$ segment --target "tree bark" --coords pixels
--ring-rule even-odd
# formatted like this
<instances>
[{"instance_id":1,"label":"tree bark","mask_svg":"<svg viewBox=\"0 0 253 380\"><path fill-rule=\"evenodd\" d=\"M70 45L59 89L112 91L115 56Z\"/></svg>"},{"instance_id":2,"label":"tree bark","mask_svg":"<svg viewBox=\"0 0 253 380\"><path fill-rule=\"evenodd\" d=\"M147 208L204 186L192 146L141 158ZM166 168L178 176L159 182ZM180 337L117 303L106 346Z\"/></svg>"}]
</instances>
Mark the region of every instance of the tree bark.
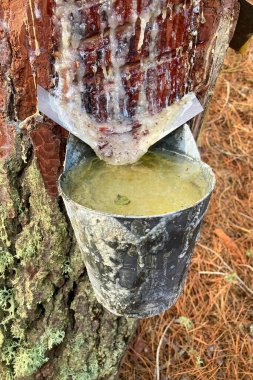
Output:
<instances>
[{"instance_id":1,"label":"tree bark","mask_svg":"<svg viewBox=\"0 0 253 380\"><path fill-rule=\"evenodd\" d=\"M36 94L37 83L49 90L53 85L53 40L57 37L51 24L54 16L52 0L0 0L0 181L0 372L1 380L20 379L86 380L115 378L120 360L136 327L136 321L114 316L105 310L97 303L87 277L86 271L62 202L58 197L56 182L64 161L67 133L61 128L37 113ZM202 32L203 41L198 47L199 58L194 67L194 73L199 78L196 90L205 106L208 102L235 24L239 3L235 0L204 1L206 26ZM203 115L193 121L193 130L196 137L203 122Z\"/></svg>"}]
</instances>

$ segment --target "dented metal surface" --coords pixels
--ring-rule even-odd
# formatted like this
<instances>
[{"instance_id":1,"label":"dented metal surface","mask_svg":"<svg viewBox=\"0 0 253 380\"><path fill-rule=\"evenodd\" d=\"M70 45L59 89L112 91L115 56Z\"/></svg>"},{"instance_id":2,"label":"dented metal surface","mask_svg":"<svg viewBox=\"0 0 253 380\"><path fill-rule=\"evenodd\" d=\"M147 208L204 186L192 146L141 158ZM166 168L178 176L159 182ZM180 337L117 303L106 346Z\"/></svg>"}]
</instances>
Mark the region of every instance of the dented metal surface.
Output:
<instances>
[{"instance_id":1,"label":"dented metal surface","mask_svg":"<svg viewBox=\"0 0 253 380\"><path fill-rule=\"evenodd\" d=\"M95 153L84 143L72 136L69 142L65 168L65 172L60 179L59 187L80 248L84 258L90 280L98 300L106 308L114 314L138 318L149 317L160 313L173 305L182 291L195 244L198 237L201 224L209 203L215 180L211 169L203 163L206 173L209 190L205 197L192 207L177 212L149 217L125 217L121 215L112 215L88 209L74 202L65 195L60 184L64 181L65 174L72 166ZM154 146L155 149L164 149L171 150L181 153L187 151L187 155L199 159L197 148L188 126L183 126Z\"/></svg>"}]
</instances>

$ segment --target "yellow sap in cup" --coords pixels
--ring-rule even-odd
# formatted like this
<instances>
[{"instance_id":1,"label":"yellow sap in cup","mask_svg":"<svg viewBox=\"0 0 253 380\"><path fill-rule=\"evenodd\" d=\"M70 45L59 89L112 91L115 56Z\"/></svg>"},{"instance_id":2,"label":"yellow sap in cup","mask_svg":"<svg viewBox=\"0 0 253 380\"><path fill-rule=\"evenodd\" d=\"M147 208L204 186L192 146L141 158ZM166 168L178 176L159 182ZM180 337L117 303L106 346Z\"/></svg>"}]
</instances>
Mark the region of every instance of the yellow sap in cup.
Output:
<instances>
[{"instance_id":1,"label":"yellow sap in cup","mask_svg":"<svg viewBox=\"0 0 253 380\"><path fill-rule=\"evenodd\" d=\"M64 192L75 202L90 209L103 212L117 215L136 216L150 216L164 214L187 208L201 200L206 194L208 190L206 177L200 162L191 159L185 156L171 152L161 151L153 151L146 154L137 162L131 165L119 166L110 165L96 157L82 162L70 170L67 175L63 185Z\"/></svg>"}]
</instances>

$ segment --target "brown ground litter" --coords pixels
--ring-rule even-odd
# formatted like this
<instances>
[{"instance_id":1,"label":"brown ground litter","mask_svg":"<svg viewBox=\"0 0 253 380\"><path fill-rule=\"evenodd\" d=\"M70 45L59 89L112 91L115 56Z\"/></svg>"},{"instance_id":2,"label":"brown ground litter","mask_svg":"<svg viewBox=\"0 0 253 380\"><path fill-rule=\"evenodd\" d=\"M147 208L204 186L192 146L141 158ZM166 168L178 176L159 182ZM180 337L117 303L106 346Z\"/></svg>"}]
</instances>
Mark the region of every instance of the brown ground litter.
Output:
<instances>
[{"instance_id":1,"label":"brown ground litter","mask_svg":"<svg viewBox=\"0 0 253 380\"><path fill-rule=\"evenodd\" d=\"M209 115L200 138L201 151L203 160L213 167L217 178L216 188L209 211L202 228L202 236L197 246L184 292L174 307L161 315L141 322L138 331L125 357L121 371L120 380L190 380L194 379L205 380L217 379L236 380L253 380L253 233L253 126L253 42L247 53L242 56L229 49L223 70L218 80L213 100L209 110Z\"/></svg>"}]
</instances>

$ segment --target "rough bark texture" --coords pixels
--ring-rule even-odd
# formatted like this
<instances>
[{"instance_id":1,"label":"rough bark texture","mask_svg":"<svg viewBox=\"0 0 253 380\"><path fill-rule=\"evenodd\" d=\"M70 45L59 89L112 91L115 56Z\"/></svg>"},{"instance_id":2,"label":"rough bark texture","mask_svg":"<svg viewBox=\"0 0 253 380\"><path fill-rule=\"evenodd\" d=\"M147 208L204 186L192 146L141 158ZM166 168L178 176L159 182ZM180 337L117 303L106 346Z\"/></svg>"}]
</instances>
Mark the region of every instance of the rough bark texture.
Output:
<instances>
[{"instance_id":1,"label":"rough bark texture","mask_svg":"<svg viewBox=\"0 0 253 380\"><path fill-rule=\"evenodd\" d=\"M1 320L0 335L1 358L0 379L22 378L37 379L84 379L113 378L123 351L134 328L134 322L123 318L118 318L107 312L98 304L91 289L79 251L72 238L72 233L67 223L64 213L56 200L52 200L45 190L41 176L36 166L31 145L27 136L17 133L12 155L1 168L1 211L0 302L0 316Z\"/></svg>"},{"instance_id":2,"label":"rough bark texture","mask_svg":"<svg viewBox=\"0 0 253 380\"><path fill-rule=\"evenodd\" d=\"M56 180L63 162L66 133L59 127L35 114L36 110L35 82L39 83L47 89L50 85L50 62L51 36L50 27L51 13L48 1L33 2L32 1L0 1L1 65L0 88L1 115L0 124L0 140L1 144L0 157L0 200L0 327L0 380L13 379L106 379L114 378L121 356L134 329L134 321L118 318L107 312L98 304L91 289L86 273L85 268L62 206L55 197L57 193ZM41 10L42 18L35 21L35 7ZM36 32L41 37L36 43Z\"/></svg>"},{"instance_id":3,"label":"rough bark texture","mask_svg":"<svg viewBox=\"0 0 253 380\"><path fill-rule=\"evenodd\" d=\"M0 380L19 379L87 380L98 379L110 379L115 376L119 360L134 329L134 321L116 317L105 311L97 302L91 289L82 260L62 204L57 198L56 180L62 166L67 135L61 128L36 113L36 85L38 83L48 90L52 85L52 39L53 33L51 25L53 15L51 0L0 0L0 201ZM216 37L204 43L202 48L207 49L210 44L215 43L209 79L201 95L206 103L210 94L222 62L234 21L238 2L231 0L212 2L204 1L212 6L217 3L215 14L220 20L220 33L224 38ZM195 121L194 127L197 132L201 123L201 117Z\"/></svg>"}]
</instances>

